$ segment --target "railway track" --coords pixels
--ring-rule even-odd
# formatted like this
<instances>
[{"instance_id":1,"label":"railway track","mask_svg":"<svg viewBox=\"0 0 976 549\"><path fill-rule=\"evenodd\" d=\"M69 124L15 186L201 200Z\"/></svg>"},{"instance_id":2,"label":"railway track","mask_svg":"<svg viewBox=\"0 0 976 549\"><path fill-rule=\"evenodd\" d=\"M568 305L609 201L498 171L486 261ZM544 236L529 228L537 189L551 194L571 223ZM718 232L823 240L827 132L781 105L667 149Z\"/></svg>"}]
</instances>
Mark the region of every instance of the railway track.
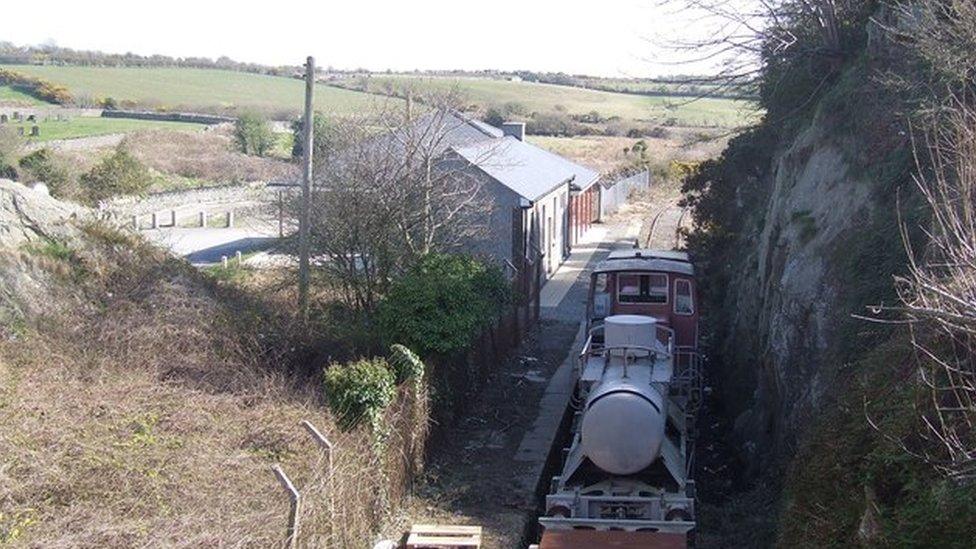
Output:
<instances>
[{"instance_id":1,"label":"railway track","mask_svg":"<svg viewBox=\"0 0 976 549\"><path fill-rule=\"evenodd\" d=\"M665 247L669 244L673 243L673 248L678 249L682 243L681 234L679 230L687 215L688 208L670 204L661 208L657 211L652 219L647 237L644 243L644 247L649 248L655 248L655 235L664 230L673 231L673 239L671 235L662 236L656 240L660 243L668 242L660 247ZM673 212L678 212L677 221L672 224L674 215Z\"/></svg>"}]
</instances>

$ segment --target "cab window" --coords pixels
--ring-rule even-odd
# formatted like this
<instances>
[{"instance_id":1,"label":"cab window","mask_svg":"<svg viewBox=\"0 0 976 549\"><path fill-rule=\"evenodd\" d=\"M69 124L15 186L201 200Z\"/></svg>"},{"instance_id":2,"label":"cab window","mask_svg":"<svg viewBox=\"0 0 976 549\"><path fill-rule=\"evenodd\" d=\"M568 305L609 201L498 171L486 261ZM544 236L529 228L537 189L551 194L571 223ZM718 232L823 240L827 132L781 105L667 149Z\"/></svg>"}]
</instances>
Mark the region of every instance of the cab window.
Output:
<instances>
[{"instance_id":1,"label":"cab window","mask_svg":"<svg viewBox=\"0 0 976 549\"><path fill-rule=\"evenodd\" d=\"M617 297L619 303L642 304L664 304L668 302L668 275L657 273L642 274L630 273L618 274L617 284L618 288Z\"/></svg>"},{"instance_id":2,"label":"cab window","mask_svg":"<svg viewBox=\"0 0 976 549\"><path fill-rule=\"evenodd\" d=\"M691 281L683 279L679 279L675 281L674 295L674 313L681 315L690 315L694 314L694 306Z\"/></svg>"}]
</instances>

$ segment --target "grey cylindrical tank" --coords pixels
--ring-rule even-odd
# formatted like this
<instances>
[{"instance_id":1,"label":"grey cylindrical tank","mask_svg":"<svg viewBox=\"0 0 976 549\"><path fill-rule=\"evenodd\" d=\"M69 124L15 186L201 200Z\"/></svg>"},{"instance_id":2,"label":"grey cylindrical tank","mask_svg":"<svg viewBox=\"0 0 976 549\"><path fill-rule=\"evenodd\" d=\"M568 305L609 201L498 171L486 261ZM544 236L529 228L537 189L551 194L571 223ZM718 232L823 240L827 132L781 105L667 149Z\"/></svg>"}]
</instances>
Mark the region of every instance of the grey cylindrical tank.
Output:
<instances>
[{"instance_id":1,"label":"grey cylindrical tank","mask_svg":"<svg viewBox=\"0 0 976 549\"><path fill-rule=\"evenodd\" d=\"M584 454L599 468L611 474L624 475L637 473L651 464L658 457L665 432L664 404L659 394L650 386L638 387L624 379L603 384L589 397L581 428L581 440Z\"/></svg>"}]
</instances>

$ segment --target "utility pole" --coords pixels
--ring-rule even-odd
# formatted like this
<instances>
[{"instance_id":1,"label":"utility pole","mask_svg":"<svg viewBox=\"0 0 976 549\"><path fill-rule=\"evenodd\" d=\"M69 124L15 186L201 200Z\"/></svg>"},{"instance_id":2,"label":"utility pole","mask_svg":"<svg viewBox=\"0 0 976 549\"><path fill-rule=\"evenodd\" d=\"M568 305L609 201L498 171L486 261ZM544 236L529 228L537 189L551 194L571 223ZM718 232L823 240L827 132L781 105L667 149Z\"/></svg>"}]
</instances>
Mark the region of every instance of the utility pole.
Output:
<instances>
[{"instance_id":1,"label":"utility pole","mask_svg":"<svg viewBox=\"0 0 976 549\"><path fill-rule=\"evenodd\" d=\"M310 201L312 173L313 149L313 96L315 77L314 57L308 56L306 63L306 84L303 132L303 165L302 198L301 209L299 219L299 311L303 322L308 320L309 266L309 246L310 214L311 206Z\"/></svg>"}]
</instances>

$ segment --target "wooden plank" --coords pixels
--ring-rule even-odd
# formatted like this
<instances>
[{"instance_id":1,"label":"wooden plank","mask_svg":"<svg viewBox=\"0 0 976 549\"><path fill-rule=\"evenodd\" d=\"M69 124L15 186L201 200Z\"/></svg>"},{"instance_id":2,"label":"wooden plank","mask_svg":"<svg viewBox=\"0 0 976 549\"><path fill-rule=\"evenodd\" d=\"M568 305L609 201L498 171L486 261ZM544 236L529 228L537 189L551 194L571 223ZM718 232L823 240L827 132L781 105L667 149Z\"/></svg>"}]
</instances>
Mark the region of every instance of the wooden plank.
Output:
<instances>
[{"instance_id":1,"label":"wooden plank","mask_svg":"<svg viewBox=\"0 0 976 549\"><path fill-rule=\"evenodd\" d=\"M411 527L406 546L409 549L433 548L442 549L469 547L478 549L481 545L482 527L478 526L444 525L428 524L416 524Z\"/></svg>"},{"instance_id":2,"label":"wooden plank","mask_svg":"<svg viewBox=\"0 0 976 549\"><path fill-rule=\"evenodd\" d=\"M417 537L411 536L407 541L407 547L411 549L451 547L481 547L481 540L474 538L461 538L450 536L446 537L438 536L429 536Z\"/></svg>"},{"instance_id":3,"label":"wooden plank","mask_svg":"<svg viewBox=\"0 0 976 549\"><path fill-rule=\"evenodd\" d=\"M596 549L687 549L687 536L682 534L675 534L640 532L610 531L580 530L546 530L539 545L539 549L576 549L584 547Z\"/></svg>"},{"instance_id":4,"label":"wooden plank","mask_svg":"<svg viewBox=\"0 0 976 549\"><path fill-rule=\"evenodd\" d=\"M482 532L482 527L478 526L454 525L415 524L411 528L410 533L441 533L476 534L480 535Z\"/></svg>"}]
</instances>

